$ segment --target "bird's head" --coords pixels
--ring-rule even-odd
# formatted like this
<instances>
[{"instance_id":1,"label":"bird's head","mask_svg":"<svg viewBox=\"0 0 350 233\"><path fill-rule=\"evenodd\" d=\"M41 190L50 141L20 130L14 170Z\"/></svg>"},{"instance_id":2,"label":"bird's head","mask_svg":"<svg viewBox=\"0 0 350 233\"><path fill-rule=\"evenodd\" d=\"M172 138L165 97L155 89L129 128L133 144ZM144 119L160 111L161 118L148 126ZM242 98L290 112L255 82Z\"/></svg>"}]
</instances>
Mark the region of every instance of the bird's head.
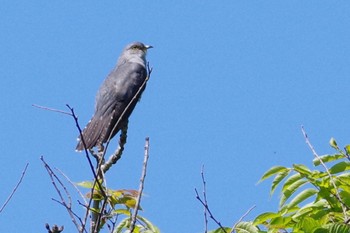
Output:
<instances>
[{"instance_id":1,"label":"bird's head","mask_svg":"<svg viewBox=\"0 0 350 233\"><path fill-rule=\"evenodd\" d=\"M149 48L153 48L152 46L146 45L140 42L133 42L125 47L123 51L121 56L119 58L117 63L117 67L120 65L125 63L126 62L134 62L139 64L145 67L146 65L146 57L147 51Z\"/></svg>"},{"instance_id":2,"label":"bird's head","mask_svg":"<svg viewBox=\"0 0 350 233\"><path fill-rule=\"evenodd\" d=\"M154 47L147 45L146 45L140 42L133 42L125 47L124 52L131 55L136 55L142 58L144 58L147 53L147 50Z\"/></svg>"}]
</instances>

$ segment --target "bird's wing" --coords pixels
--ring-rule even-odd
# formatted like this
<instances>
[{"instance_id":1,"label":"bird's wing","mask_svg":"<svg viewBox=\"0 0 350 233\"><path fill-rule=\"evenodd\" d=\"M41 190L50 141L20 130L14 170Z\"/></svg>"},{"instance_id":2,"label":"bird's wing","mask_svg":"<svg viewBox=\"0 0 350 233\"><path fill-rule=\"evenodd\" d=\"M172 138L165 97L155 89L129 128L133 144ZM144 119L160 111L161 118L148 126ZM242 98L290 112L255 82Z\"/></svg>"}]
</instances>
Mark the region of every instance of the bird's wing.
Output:
<instances>
[{"instance_id":1,"label":"bird's wing","mask_svg":"<svg viewBox=\"0 0 350 233\"><path fill-rule=\"evenodd\" d=\"M101 89L97 96L96 115L103 116L104 120L100 121L108 121L101 123L105 126L101 136L102 141L106 142L111 133L112 137L117 133L121 125L128 119L136 104L136 100L131 104L125 112L122 118L113 132L112 133L113 128L117 123L122 114L133 98L138 91L145 79L147 75L146 69L142 66L136 63L124 63L108 76L106 80L106 86L108 90Z\"/></svg>"},{"instance_id":2,"label":"bird's wing","mask_svg":"<svg viewBox=\"0 0 350 233\"><path fill-rule=\"evenodd\" d=\"M123 112L140 88L145 80L147 73L145 67L137 63L125 63L120 65L110 73L100 88L97 94L96 99L95 113L93 117L87 125L83 132L83 136L87 148L92 148L98 144L106 142L110 136L113 137L118 132L121 127L121 125L125 123L136 105L136 101L130 105L124 114L123 117L116 127L115 126ZM81 142L77 145L77 150L82 150L83 146ZM140 91L140 95L145 87ZM140 97L138 96L136 100Z\"/></svg>"}]
</instances>

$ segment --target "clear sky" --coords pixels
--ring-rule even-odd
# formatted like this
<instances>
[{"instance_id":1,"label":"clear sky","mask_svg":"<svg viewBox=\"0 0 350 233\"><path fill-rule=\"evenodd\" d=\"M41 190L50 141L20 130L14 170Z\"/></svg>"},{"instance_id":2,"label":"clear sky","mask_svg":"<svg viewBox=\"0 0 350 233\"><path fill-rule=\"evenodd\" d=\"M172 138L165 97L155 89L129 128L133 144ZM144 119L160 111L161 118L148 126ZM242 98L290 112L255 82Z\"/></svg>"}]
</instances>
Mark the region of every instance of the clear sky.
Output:
<instances>
[{"instance_id":1,"label":"clear sky","mask_svg":"<svg viewBox=\"0 0 350 233\"><path fill-rule=\"evenodd\" d=\"M31 163L23 182L7 208L0 215L0 232L45 232L44 223L64 225L67 233L76 230L63 208L50 199L57 196L38 157L44 156L48 163L62 170L74 181L92 179L85 157L74 151L77 133L73 120L68 116L38 109L30 105L35 104L66 110L65 103L73 106L83 127L93 113L95 94L102 81L114 66L123 47L131 41L140 41L154 46L147 57L154 70L147 87L130 120L127 145L122 158L109 174L109 185L114 188L138 188L143 158L144 137L149 136L151 145L142 214L166 233L189 232L203 232L203 208L195 198L194 188L201 190L200 167L205 166L208 202L214 215L224 225L231 226L253 205L257 206L245 220L250 220L263 211L277 211L277 195L269 199L269 181L256 185L262 174L275 164L289 166L295 163L303 163L311 166L312 155L304 141L300 128L303 124L319 154L333 152L327 142L334 136L340 146L350 143L349 97L350 73L350 2L346 1L161 1L38 1L3 0L1 4L0 23L0 85L1 89L0 140L1 149L0 190L0 204L6 199L19 178L26 163ZM209 228L217 228L211 222ZM82 208L75 203L75 209Z\"/></svg>"}]
</instances>

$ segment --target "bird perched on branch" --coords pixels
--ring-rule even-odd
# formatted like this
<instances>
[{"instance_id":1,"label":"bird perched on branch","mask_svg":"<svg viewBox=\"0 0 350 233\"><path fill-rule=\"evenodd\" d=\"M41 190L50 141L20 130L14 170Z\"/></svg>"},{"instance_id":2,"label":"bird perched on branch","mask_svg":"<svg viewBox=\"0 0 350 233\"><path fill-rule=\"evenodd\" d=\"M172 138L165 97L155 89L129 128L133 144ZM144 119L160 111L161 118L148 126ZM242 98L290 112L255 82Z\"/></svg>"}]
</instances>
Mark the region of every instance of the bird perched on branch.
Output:
<instances>
[{"instance_id":1,"label":"bird perched on branch","mask_svg":"<svg viewBox=\"0 0 350 233\"><path fill-rule=\"evenodd\" d=\"M127 124L128 119L141 95L145 88L145 81L147 77L146 58L147 50L152 47L139 42L135 42L126 46L121 54L115 67L103 82L96 96L95 112L92 118L82 132L82 134L85 144L85 148L80 136L79 136L76 150L80 151L84 149L90 149L96 146L101 146L115 135L121 128Z\"/></svg>"}]
</instances>

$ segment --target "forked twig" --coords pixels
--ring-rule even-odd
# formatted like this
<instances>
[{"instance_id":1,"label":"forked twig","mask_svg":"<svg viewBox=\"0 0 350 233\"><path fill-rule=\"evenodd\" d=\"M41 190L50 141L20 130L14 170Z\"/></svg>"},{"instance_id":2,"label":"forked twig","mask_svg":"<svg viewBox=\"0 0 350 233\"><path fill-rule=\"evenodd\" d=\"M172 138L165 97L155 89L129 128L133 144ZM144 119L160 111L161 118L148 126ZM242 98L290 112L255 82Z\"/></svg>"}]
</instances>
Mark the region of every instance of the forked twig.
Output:
<instances>
[{"instance_id":1,"label":"forked twig","mask_svg":"<svg viewBox=\"0 0 350 233\"><path fill-rule=\"evenodd\" d=\"M80 232L87 232L83 227L82 229L83 222L79 216L72 210L72 204L71 197L67 189L63 183L60 179L53 171L50 166L46 163L42 155L40 158L44 165L45 169L46 169L51 180L51 182L55 189L60 199L60 201L53 198L52 199L52 200L57 202L66 208L67 211L70 216L72 221L76 227L79 233ZM68 199L68 204L62 194L61 189L57 186L61 186L65 193ZM77 222L77 218L79 220L80 224ZM56 181L59 183L57 185Z\"/></svg>"},{"instance_id":2,"label":"forked twig","mask_svg":"<svg viewBox=\"0 0 350 233\"><path fill-rule=\"evenodd\" d=\"M47 107L35 104L32 104L33 107L39 108L41 109L50 111L59 113L68 115L72 116L72 114L68 112L61 110Z\"/></svg>"},{"instance_id":3,"label":"forked twig","mask_svg":"<svg viewBox=\"0 0 350 233\"><path fill-rule=\"evenodd\" d=\"M95 189L95 185L97 184L101 193L105 200L107 196L98 176L100 169L100 165L97 169L97 172L96 172L92 162L89 155L88 151L86 148L86 143L85 143L81 128L78 121L78 117L75 114L74 109L67 104L66 106L70 109L71 113L71 115L73 118L80 135L80 139L81 139L84 146L85 156L89 164L89 165L94 177L94 183L92 188L91 189L91 196L89 200L86 212L84 218L82 228L84 230L86 230L86 224L92 204L94 202L93 197ZM92 229L93 229L91 233L94 233L97 229L98 226L96 225L95 224L98 218L98 217L95 212L92 212L93 217L91 221L92 221ZM95 207L96 207L96 203L94 203Z\"/></svg>"},{"instance_id":4,"label":"forked twig","mask_svg":"<svg viewBox=\"0 0 350 233\"><path fill-rule=\"evenodd\" d=\"M206 190L206 183L204 175L204 165L202 165L201 174L202 181L203 185L203 193L204 203L207 203ZM208 231L208 225L207 210L208 209L204 208L204 221L205 233Z\"/></svg>"},{"instance_id":5,"label":"forked twig","mask_svg":"<svg viewBox=\"0 0 350 233\"><path fill-rule=\"evenodd\" d=\"M205 192L206 187L206 183L203 170L203 166L202 168L202 172L201 173L202 177L202 181L204 189L203 191L204 195L204 200L202 200L198 193L197 189L195 187L196 199L200 201L200 202L203 206L204 207L206 212L208 213L210 218L217 224L224 233L227 233L226 229L225 229L219 221L215 218L210 210L206 197L206 190ZM208 230L204 231L207 232L207 231ZM206 219L205 221L207 221ZM206 214L205 215L206 217Z\"/></svg>"},{"instance_id":6,"label":"forked twig","mask_svg":"<svg viewBox=\"0 0 350 233\"><path fill-rule=\"evenodd\" d=\"M79 195L84 202L86 207L87 203L86 199L82 193L75 184L71 181L69 177L59 169L57 168L55 168L68 182L72 185Z\"/></svg>"}]
</instances>

